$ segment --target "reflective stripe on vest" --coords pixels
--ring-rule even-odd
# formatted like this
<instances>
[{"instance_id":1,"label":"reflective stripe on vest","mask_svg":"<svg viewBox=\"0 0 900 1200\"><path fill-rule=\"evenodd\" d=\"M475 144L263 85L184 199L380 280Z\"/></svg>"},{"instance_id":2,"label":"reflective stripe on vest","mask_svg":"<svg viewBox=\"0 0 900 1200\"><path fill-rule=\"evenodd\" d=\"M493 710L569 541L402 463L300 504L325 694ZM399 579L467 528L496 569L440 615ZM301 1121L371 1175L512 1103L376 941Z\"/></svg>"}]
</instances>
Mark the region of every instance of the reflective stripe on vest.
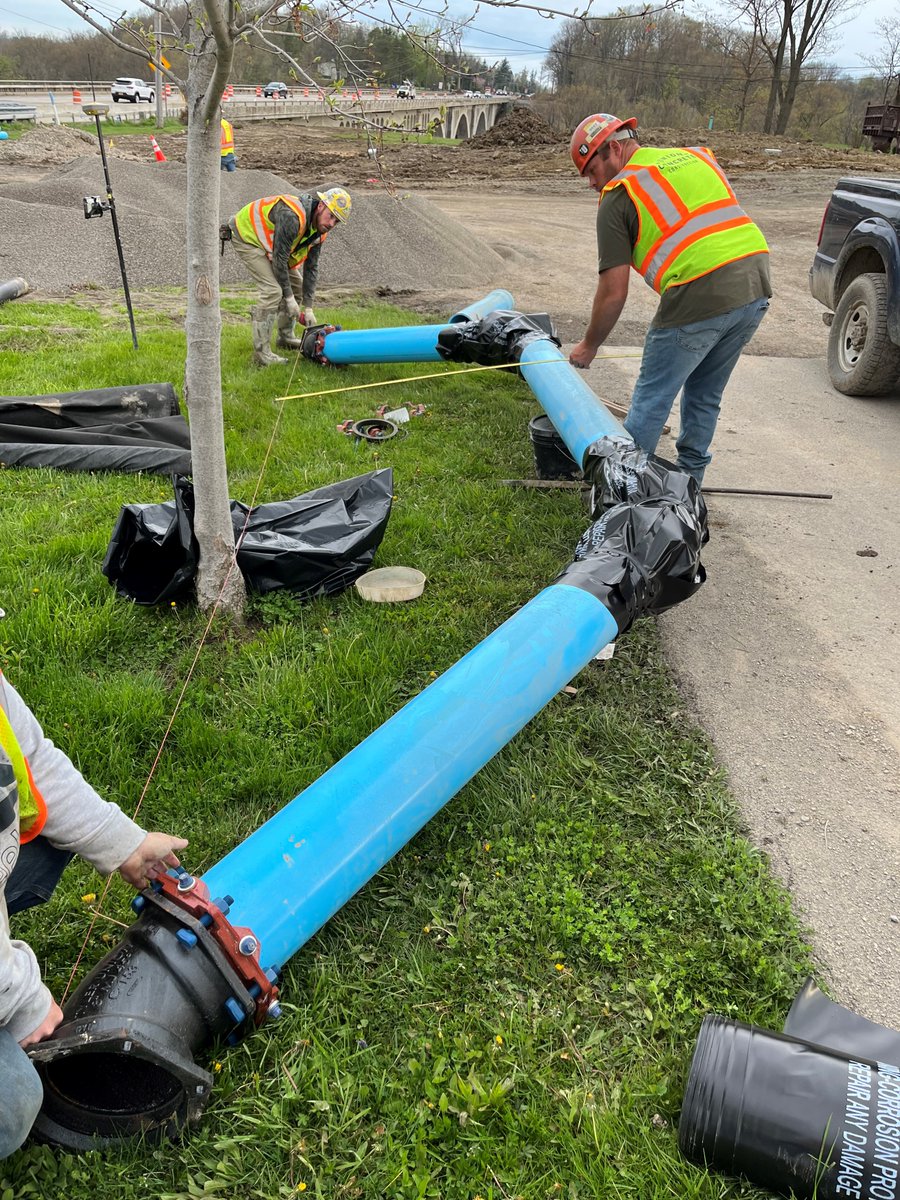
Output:
<instances>
[{"instance_id":1,"label":"reflective stripe on vest","mask_svg":"<svg viewBox=\"0 0 900 1200\"><path fill-rule=\"evenodd\" d=\"M269 216L276 203L283 202L298 216L300 222L298 235L291 247L288 262L289 268L294 268L304 261L311 247L325 240L326 234L319 234L307 217L301 198L287 195L278 195L257 200L245 206L234 217L235 228L243 242L263 248L271 258L274 239L274 225Z\"/></svg>"},{"instance_id":2,"label":"reflective stripe on vest","mask_svg":"<svg viewBox=\"0 0 900 1200\"><path fill-rule=\"evenodd\" d=\"M234 141L233 128L230 122L223 118L220 123L221 127L221 157L234 152Z\"/></svg>"},{"instance_id":3,"label":"reflective stripe on vest","mask_svg":"<svg viewBox=\"0 0 900 1200\"><path fill-rule=\"evenodd\" d=\"M20 842L24 844L39 834L45 823L47 815L46 805L40 792L34 782L29 765L21 750L17 739L4 709L0 706L0 743L12 765L16 780L18 792Z\"/></svg>"},{"instance_id":4,"label":"reflective stripe on vest","mask_svg":"<svg viewBox=\"0 0 900 1200\"><path fill-rule=\"evenodd\" d=\"M632 267L661 295L670 287L687 283L738 259L769 251L762 233L736 201L735 194L711 152L706 148L663 149L637 149L621 172L603 190L603 194L619 185L625 187L638 213L638 237L632 252Z\"/></svg>"}]
</instances>

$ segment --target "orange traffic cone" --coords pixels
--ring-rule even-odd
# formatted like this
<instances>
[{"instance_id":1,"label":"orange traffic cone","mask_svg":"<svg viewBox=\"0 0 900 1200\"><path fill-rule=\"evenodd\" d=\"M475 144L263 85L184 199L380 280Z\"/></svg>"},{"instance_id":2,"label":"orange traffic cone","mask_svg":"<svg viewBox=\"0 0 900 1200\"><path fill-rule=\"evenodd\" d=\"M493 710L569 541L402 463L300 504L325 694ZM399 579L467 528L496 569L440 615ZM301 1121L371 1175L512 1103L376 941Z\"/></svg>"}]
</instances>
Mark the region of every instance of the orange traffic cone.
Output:
<instances>
[{"instance_id":1,"label":"orange traffic cone","mask_svg":"<svg viewBox=\"0 0 900 1200\"><path fill-rule=\"evenodd\" d=\"M256 94L257 98L261 98L262 96L262 87L257 85L256 90Z\"/></svg>"},{"instance_id":2,"label":"orange traffic cone","mask_svg":"<svg viewBox=\"0 0 900 1200\"><path fill-rule=\"evenodd\" d=\"M77 88L73 88L72 93L72 103L76 105L82 105L82 98L80 90Z\"/></svg>"},{"instance_id":3,"label":"orange traffic cone","mask_svg":"<svg viewBox=\"0 0 900 1200\"><path fill-rule=\"evenodd\" d=\"M153 149L156 162L165 162L167 161L166 157L159 146L154 136L151 136L151 142Z\"/></svg>"}]
</instances>

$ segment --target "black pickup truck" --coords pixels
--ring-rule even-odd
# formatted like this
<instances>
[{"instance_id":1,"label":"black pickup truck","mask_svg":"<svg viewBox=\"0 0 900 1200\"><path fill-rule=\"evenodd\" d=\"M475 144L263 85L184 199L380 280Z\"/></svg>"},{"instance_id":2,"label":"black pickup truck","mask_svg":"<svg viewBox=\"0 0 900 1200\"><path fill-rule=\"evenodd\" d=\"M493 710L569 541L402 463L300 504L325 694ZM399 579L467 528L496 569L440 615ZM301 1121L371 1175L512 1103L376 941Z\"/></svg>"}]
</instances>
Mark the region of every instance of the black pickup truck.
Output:
<instances>
[{"instance_id":1,"label":"black pickup truck","mask_svg":"<svg viewBox=\"0 0 900 1200\"><path fill-rule=\"evenodd\" d=\"M818 247L809 275L811 295L830 311L823 316L829 330L827 357L830 380L837 390L851 396L878 396L897 390L900 379L900 178L840 178L826 208L819 235Z\"/></svg>"}]
</instances>

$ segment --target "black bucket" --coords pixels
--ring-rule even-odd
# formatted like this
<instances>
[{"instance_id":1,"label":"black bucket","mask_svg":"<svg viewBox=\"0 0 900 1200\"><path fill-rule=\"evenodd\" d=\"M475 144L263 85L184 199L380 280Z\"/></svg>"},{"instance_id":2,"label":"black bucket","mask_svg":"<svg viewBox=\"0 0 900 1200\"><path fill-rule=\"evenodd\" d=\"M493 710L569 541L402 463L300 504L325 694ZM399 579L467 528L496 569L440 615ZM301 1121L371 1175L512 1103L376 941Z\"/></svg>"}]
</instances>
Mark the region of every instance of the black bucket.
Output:
<instances>
[{"instance_id":1,"label":"black bucket","mask_svg":"<svg viewBox=\"0 0 900 1200\"><path fill-rule=\"evenodd\" d=\"M529 432L532 444L536 477L543 480L565 479L569 480L582 477L580 467L569 451L564 441L548 417L543 413L529 421Z\"/></svg>"},{"instance_id":2,"label":"black bucket","mask_svg":"<svg viewBox=\"0 0 900 1200\"><path fill-rule=\"evenodd\" d=\"M856 1200L892 1200L898 1194L900 1147L900 1070L896 1066L852 1057L824 1047L715 1016L704 1018L691 1066L679 1127L679 1148L689 1160L732 1176L743 1175L757 1185L803 1200L837 1200L851 1195Z\"/></svg>"}]
</instances>

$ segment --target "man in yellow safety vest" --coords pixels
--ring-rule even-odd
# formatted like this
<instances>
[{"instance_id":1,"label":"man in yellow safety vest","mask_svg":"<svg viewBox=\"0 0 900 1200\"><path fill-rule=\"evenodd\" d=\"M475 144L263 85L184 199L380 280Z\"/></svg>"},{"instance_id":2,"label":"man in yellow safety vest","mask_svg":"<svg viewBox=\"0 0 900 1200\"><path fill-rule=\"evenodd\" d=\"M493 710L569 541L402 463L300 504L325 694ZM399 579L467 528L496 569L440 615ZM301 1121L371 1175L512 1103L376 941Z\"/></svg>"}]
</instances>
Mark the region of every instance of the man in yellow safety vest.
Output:
<instances>
[{"instance_id":1,"label":"man in yellow safety vest","mask_svg":"<svg viewBox=\"0 0 900 1200\"><path fill-rule=\"evenodd\" d=\"M227 172L236 172L235 144L233 126L228 120L222 117L220 121L221 136L220 140L221 148L220 169Z\"/></svg>"},{"instance_id":2,"label":"man in yellow safety vest","mask_svg":"<svg viewBox=\"0 0 900 1200\"><path fill-rule=\"evenodd\" d=\"M729 182L708 148L641 148L635 133L637 121L600 113L584 118L572 135L570 152L578 171L600 195L597 222L599 277L589 324L582 340L571 351L569 361L576 367L587 368L617 323L627 297L632 268L661 296L659 306L645 339L641 366L624 426L638 447L653 454L675 398L682 393L676 464L702 484L724 390L744 346L750 341L768 308L771 290L768 248L762 233L739 205Z\"/></svg>"},{"instance_id":3,"label":"man in yellow safety vest","mask_svg":"<svg viewBox=\"0 0 900 1200\"><path fill-rule=\"evenodd\" d=\"M308 326L317 322L312 307L315 298L320 250L330 230L350 216L352 199L344 188L334 188L297 196L284 194L262 198L244 206L230 219L231 242L242 263L259 288L260 300L251 311L255 363L260 366L283 363L287 360L271 351L271 336L276 317L278 325L277 346L299 350L302 341L294 336L294 324L297 319Z\"/></svg>"},{"instance_id":4,"label":"man in yellow safety vest","mask_svg":"<svg viewBox=\"0 0 900 1200\"><path fill-rule=\"evenodd\" d=\"M76 853L106 875L116 870L135 888L147 887L151 872L179 864L175 852L188 845L185 839L158 832L147 833L115 805L103 800L87 783L74 765L44 734L39 723L13 687L0 674L0 1075L4 1092L0 1107L0 1160L10 1155L24 1142L40 1109L44 1090L25 1049L50 1036L62 1020L62 1011L41 979L39 963L29 945L11 937L9 916L49 899L68 861Z\"/></svg>"}]
</instances>

